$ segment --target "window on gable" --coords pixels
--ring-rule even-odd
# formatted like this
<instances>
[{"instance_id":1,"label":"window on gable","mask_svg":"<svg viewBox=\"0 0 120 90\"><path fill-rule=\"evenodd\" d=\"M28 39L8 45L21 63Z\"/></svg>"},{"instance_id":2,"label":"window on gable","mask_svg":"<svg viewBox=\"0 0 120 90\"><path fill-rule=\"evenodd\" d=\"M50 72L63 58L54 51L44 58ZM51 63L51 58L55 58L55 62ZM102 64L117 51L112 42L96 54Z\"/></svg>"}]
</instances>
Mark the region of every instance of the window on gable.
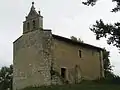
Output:
<instances>
[{"instance_id":1,"label":"window on gable","mask_svg":"<svg viewBox=\"0 0 120 90\"><path fill-rule=\"evenodd\" d=\"M33 20L33 29L35 29L36 25L35 20Z\"/></svg>"},{"instance_id":2,"label":"window on gable","mask_svg":"<svg viewBox=\"0 0 120 90\"><path fill-rule=\"evenodd\" d=\"M80 49L78 52L79 57L81 58L82 57L82 53Z\"/></svg>"}]
</instances>

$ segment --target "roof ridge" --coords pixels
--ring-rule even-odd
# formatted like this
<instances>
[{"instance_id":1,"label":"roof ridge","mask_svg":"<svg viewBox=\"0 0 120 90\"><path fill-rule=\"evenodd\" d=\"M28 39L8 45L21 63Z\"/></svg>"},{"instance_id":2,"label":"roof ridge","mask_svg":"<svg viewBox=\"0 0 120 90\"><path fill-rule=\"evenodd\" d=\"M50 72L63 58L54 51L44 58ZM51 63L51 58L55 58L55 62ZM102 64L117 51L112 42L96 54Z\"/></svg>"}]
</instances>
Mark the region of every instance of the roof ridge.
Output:
<instances>
[{"instance_id":1,"label":"roof ridge","mask_svg":"<svg viewBox=\"0 0 120 90\"><path fill-rule=\"evenodd\" d=\"M94 48L103 50L103 48L92 45L87 43L75 41L71 39L61 36L53 34L52 35L53 37L59 39L63 39L61 40L67 41L73 43L79 44L85 46L83 45L88 46Z\"/></svg>"}]
</instances>

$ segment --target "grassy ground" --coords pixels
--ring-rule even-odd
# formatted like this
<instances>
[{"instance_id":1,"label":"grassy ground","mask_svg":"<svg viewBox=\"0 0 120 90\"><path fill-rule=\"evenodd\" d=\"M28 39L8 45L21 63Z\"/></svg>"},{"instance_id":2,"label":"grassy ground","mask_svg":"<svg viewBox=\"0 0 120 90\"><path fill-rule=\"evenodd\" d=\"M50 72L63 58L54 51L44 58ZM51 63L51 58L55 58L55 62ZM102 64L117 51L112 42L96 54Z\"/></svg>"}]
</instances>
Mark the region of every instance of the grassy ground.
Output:
<instances>
[{"instance_id":1,"label":"grassy ground","mask_svg":"<svg viewBox=\"0 0 120 90\"><path fill-rule=\"evenodd\" d=\"M120 90L120 83L119 85L117 84L95 84L91 83L87 83L86 84L82 84L68 85L56 86L52 86L46 87L44 86L37 88L38 87L34 88L27 88L22 90Z\"/></svg>"}]
</instances>

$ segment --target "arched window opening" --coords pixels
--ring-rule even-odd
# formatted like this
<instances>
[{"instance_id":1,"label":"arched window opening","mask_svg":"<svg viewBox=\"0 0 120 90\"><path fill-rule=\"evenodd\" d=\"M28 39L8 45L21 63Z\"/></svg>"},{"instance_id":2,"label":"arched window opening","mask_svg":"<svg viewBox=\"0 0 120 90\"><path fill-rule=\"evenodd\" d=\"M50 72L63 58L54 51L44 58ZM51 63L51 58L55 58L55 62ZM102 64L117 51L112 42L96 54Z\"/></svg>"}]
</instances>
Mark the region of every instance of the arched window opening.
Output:
<instances>
[{"instance_id":1,"label":"arched window opening","mask_svg":"<svg viewBox=\"0 0 120 90\"><path fill-rule=\"evenodd\" d=\"M31 29L30 28L30 25L28 21L27 26L27 30Z\"/></svg>"},{"instance_id":2,"label":"arched window opening","mask_svg":"<svg viewBox=\"0 0 120 90\"><path fill-rule=\"evenodd\" d=\"M80 59L82 56L82 51L80 49L79 52L78 51L79 54Z\"/></svg>"},{"instance_id":3,"label":"arched window opening","mask_svg":"<svg viewBox=\"0 0 120 90\"><path fill-rule=\"evenodd\" d=\"M35 20L33 20L33 29L35 29L36 25Z\"/></svg>"}]
</instances>

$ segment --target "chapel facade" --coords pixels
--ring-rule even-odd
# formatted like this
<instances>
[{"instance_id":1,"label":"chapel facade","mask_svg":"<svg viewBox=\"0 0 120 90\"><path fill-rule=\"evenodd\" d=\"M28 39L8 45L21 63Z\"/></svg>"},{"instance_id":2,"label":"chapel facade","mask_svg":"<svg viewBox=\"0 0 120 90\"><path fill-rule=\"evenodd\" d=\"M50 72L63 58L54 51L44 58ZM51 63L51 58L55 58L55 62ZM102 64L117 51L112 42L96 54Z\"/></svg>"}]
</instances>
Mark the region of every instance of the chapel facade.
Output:
<instances>
[{"instance_id":1,"label":"chapel facade","mask_svg":"<svg viewBox=\"0 0 120 90\"><path fill-rule=\"evenodd\" d=\"M23 34L18 39L13 42L13 88L14 90L18 90L26 87L33 86L51 85L54 84L75 83L79 83L83 80L92 80L104 77L103 58L103 49L92 45L75 41L58 35L52 34L52 31L49 29L44 29L43 26L43 17L40 12L36 12L34 5L34 2L32 2L31 10L23 23Z\"/></svg>"}]
</instances>

